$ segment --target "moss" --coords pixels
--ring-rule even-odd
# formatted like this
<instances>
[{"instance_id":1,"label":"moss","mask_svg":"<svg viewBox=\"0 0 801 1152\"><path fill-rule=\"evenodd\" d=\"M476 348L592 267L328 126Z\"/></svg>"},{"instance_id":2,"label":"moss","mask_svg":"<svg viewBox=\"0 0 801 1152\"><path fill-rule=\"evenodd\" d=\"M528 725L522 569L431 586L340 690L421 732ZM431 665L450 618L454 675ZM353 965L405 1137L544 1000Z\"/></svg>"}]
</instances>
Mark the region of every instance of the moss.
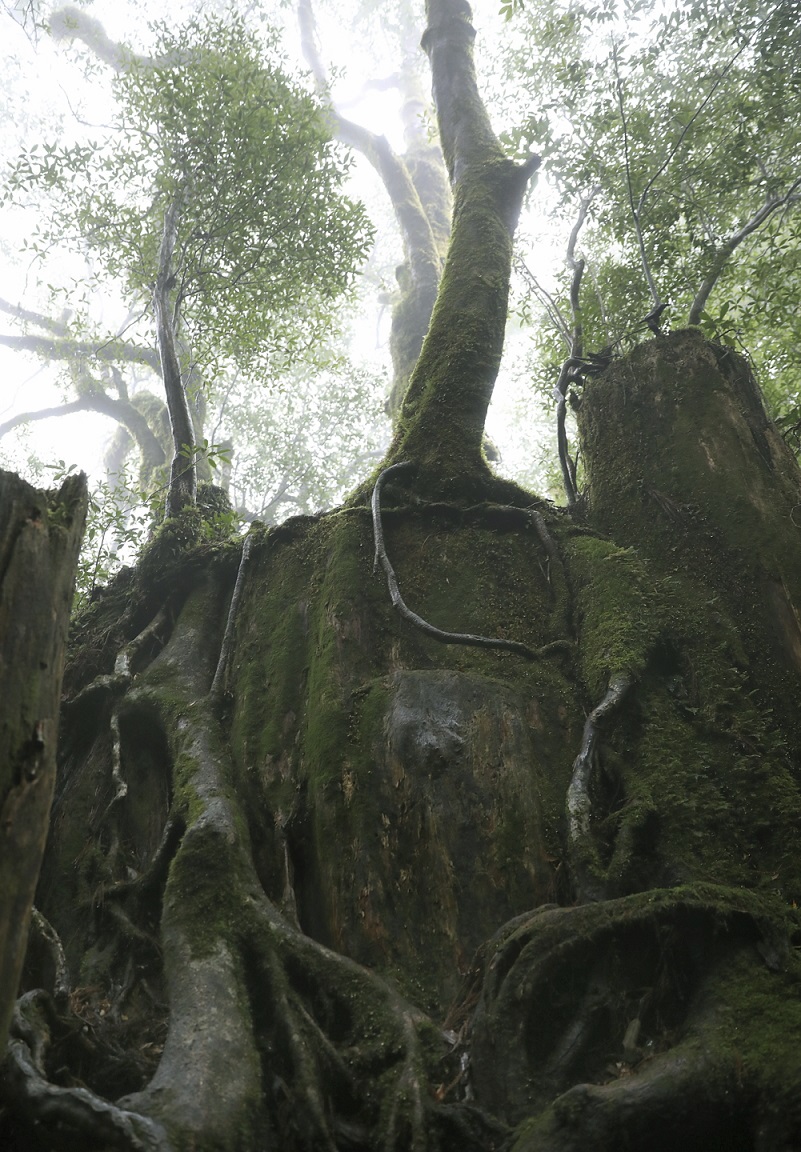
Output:
<instances>
[{"instance_id":1,"label":"moss","mask_svg":"<svg viewBox=\"0 0 801 1152\"><path fill-rule=\"evenodd\" d=\"M369 514L356 509L297 525L286 535L271 534L253 552L232 667L232 738L239 782L247 790L252 836L263 852L263 877L275 899L282 899L284 879L280 835L288 836L302 923L314 936L396 976L406 990L434 1008L443 978L451 996L482 932L552 891L553 879L543 852L557 860L565 781L581 731L560 655L533 663L511 653L437 644L400 619L391 606L384 578L372 573L373 545ZM542 545L524 518L469 519L450 511L388 511L385 517L386 543L410 606L441 627L520 639L535 648L556 638L553 592L546 579ZM390 719L401 684L419 686L421 708L427 690L443 696L443 707L456 707L471 761L427 767L390 750ZM517 764L530 745L536 760L517 776L503 764ZM536 812L543 832L532 833ZM411 668L430 676L409 679ZM465 868L475 881L459 879Z\"/></svg>"},{"instance_id":2,"label":"moss","mask_svg":"<svg viewBox=\"0 0 801 1152\"><path fill-rule=\"evenodd\" d=\"M789 1146L784 1140L797 1140L801 1130L801 1055L797 1041L801 1031L801 974L797 962L783 972L772 971L764 964L755 963L753 955L743 950L731 960L716 981L717 1007L713 1026L709 1031L708 1041L735 1056L742 1079L749 1084L762 1101L759 1109L761 1125L767 1133L774 1132L775 1147Z\"/></svg>"},{"instance_id":3,"label":"moss","mask_svg":"<svg viewBox=\"0 0 801 1152\"><path fill-rule=\"evenodd\" d=\"M666 611L664 581L660 581L634 548L621 548L600 538L583 535L566 542L565 553L569 577L576 591L575 608L582 676L593 700L601 700L612 676L622 673L636 679L641 675L664 626Z\"/></svg>"},{"instance_id":4,"label":"moss","mask_svg":"<svg viewBox=\"0 0 801 1152\"><path fill-rule=\"evenodd\" d=\"M613 674L624 672L636 682L614 728L606 734L601 768L593 783L594 868L610 893L687 880L707 880L783 891L789 898L798 899L801 871L794 861L795 828L801 815L801 796L789 753L786 730L762 707L748 670L750 661L740 631L725 602L695 575L668 570L643 546L622 548L584 533L565 543L567 568L574 594L580 670L592 704L600 701Z\"/></svg>"},{"instance_id":5,"label":"moss","mask_svg":"<svg viewBox=\"0 0 801 1152\"><path fill-rule=\"evenodd\" d=\"M243 891L248 877L241 854L241 848L208 828L202 828L202 821L196 820L188 829L172 864L164 896L165 906L169 906L173 920L182 926L184 939L191 949L191 955L198 958L215 954L221 940L231 941L239 937L243 923Z\"/></svg>"},{"instance_id":6,"label":"moss","mask_svg":"<svg viewBox=\"0 0 801 1152\"><path fill-rule=\"evenodd\" d=\"M801 725L796 704L801 666L801 543L792 517L801 495L798 470L789 450L766 416L748 365L730 350L707 344L697 331L683 331L644 345L587 386L579 417L588 481L589 518L623 546L635 546L661 576L679 572L698 580L700 596L711 606L714 596L740 635L740 660L750 663L751 684L767 706L780 709L779 725L801 743Z\"/></svg>"},{"instance_id":7,"label":"moss","mask_svg":"<svg viewBox=\"0 0 801 1152\"><path fill-rule=\"evenodd\" d=\"M478 170L465 165L455 188L452 237L429 329L401 408L397 435L388 455L391 460L411 459L425 470L430 490L458 479L461 484L474 484L473 498L490 476L481 455L484 420L498 370L504 337L512 247L512 223L526 184L518 168L498 151Z\"/></svg>"}]
</instances>

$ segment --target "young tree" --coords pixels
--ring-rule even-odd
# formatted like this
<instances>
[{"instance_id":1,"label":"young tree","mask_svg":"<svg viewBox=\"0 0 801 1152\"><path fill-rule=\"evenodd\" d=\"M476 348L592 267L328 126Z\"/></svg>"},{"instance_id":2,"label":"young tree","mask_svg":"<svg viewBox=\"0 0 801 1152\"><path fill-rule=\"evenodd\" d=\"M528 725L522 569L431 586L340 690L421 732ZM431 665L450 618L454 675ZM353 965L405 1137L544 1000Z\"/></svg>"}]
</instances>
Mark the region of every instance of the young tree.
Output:
<instances>
[{"instance_id":1,"label":"young tree","mask_svg":"<svg viewBox=\"0 0 801 1152\"><path fill-rule=\"evenodd\" d=\"M66 236L96 261L95 287L121 280L132 312L150 315L171 428L172 473L167 504L170 514L194 500L198 447L208 392L219 378L275 374L276 366L319 340L336 302L352 283L355 266L363 259L372 237L362 209L341 192L347 166L331 148L321 108L284 71L274 43L264 48L237 20L194 20L177 32L160 28L151 57L141 58L116 45L118 73L114 83L117 114L103 144L33 145L19 160L9 180L10 196L44 188L50 208L29 247L42 256ZM113 399L85 362L93 354L107 362L138 361L153 366L154 349L123 341L73 340L60 330L58 343L50 337L17 337L15 345L83 364L78 382L79 398L69 410L94 409L116 417L135 435L148 459L155 459L153 426L125 393ZM6 306L22 320L54 327L44 316Z\"/></svg>"},{"instance_id":2,"label":"young tree","mask_svg":"<svg viewBox=\"0 0 801 1152\"><path fill-rule=\"evenodd\" d=\"M24 984L1 1081L6 1142L96 1148L499 1150L566 1152L627 1147L782 1149L801 1141L797 905L801 889L798 686L801 673L801 546L796 525L801 483L795 460L765 415L748 366L695 329L657 338L588 381L579 415L587 469L587 498L568 513L492 476L480 452L483 423L502 344L516 219L536 157L513 163L499 145L475 86L470 9L462 0L428 0L425 40L454 207L451 241L431 324L402 407L396 437L377 477L334 512L251 532L244 543L209 544L192 507L167 521L145 555L78 621L66 690L59 790ZM69 1004L53 999L56 981L69 970Z\"/></svg>"}]
</instances>

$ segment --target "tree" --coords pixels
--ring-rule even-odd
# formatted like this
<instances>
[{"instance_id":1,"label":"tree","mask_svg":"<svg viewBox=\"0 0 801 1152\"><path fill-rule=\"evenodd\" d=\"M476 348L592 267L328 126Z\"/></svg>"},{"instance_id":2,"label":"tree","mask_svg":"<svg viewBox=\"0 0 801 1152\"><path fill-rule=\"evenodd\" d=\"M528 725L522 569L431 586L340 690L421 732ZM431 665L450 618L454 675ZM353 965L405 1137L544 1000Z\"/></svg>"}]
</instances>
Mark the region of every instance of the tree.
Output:
<instances>
[{"instance_id":1,"label":"tree","mask_svg":"<svg viewBox=\"0 0 801 1152\"><path fill-rule=\"evenodd\" d=\"M794 318L799 194L798 137L798 9L796 4L755 5L750 0L719 6L678 3L665 10L610 1L592 6L544 3L519 9L513 26L517 33L506 71L524 79L517 95L515 145L542 149L546 174L560 191L551 208L551 227L563 233L568 258L557 292L546 293L530 271L520 305L527 312L534 296L546 304L551 321L537 341L533 370L550 397L564 359L575 360L570 378L602 368L611 356L647 335L654 322L701 325L709 336L748 350L772 411L788 425L797 424ZM564 395L569 378L566 369L557 386ZM579 339L573 339L574 318L579 324ZM568 498L576 496L568 474Z\"/></svg>"},{"instance_id":2,"label":"tree","mask_svg":"<svg viewBox=\"0 0 801 1152\"><path fill-rule=\"evenodd\" d=\"M132 362L158 366L166 394L171 440L172 473L167 501L170 512L195 498L197 447L203 445L203 416L215 384L230 392L241 376L276 375L288 359L319 341L372 238L362 208L341 193L347 166L332 150L320 108L284 71L274 41L263 48L237 20L193 20L178 32L160 28L151 57L141 57L114 45L116 118L105 141L64 146L35 144L25 151L9 177L7 195L19 197L44 188L49 210L28 248L41 257L66 236L95 260L95 288L121 280L130 310L126 328L141 314L151 318L156 347L94 334L90 337L33 311L4 304L4 309L49 334L6 338L3 342L69 361L80 396L65 411L96 410L117 419L138 440L148 481L165 454L155 426L129 394L122 374L115 376L116 399L91 369L92 358L117 365ZM80 12L60 13L72 33L82 30L96 49L99 34L91 21L88 36ZM19 416L2 427L6 432L22 420Z\"/></svg>"},{"instance_id":3,"label":"tree","mask_svg":"<svg viewBox=\"0 0 801 1152\"><path fill-rule=\"evenodd\" d=\"M2 827L0 922L3 944L1 953L0 1040L4 1047L26 950L32 903L47 835L50 808L56 772L56 736L64 658L77 555L86 514L86 486L84 477L70 477L57 492L38 492L13 475L3 472L0 476L0 623L3 639L0 679L4 708L0 786L0 808Z\"/></svg>"},{"instance_id":4,"label":"tree","mask_svg":"<svg viewBox=\"0 0 801 1152\"><path fill-rule=\"evenodd\" d=\"M394 20L387 20L387 11L382 12L382 28L391 23L398 43L400 66L393 76L370 81L375 87L396 87L402 98L406 152L400 157L386 139L332 109L331 116L336 137L363 154L374 167L389 198L402 241L403 261L396 269L398 290L393 299L391 345L393 380L387 406L393 415L397 414L427 332L446 253L450 229L450 193L440 148L428 138L425 122L427 103L422 88L415 16L409 4L400 3ZM314 76L320 94L327 94L327 78L319 52L312 0L298 0L298 14L304 55Z\"/></svg>"},{"instance_id":5,"label":"tree","mask_svg":"<svg viewBox=\"0 0 801 1152\"><path fill-rule=\"evenodd\" d=\"M587 382L579 414L587 470L587 498L567 513L492 475L481 453L483 423L503 340L515 223L536 156L515 163L503 152L476 91L469 10L462 0L428 0L426 34L441 141L455 200L451 241L431 324L401 410L396 436L380 471L337 511L217 544L205 539L196 507L167 520L135 569L118 578L77 623L66 689L60 785L37 904L48 934L35 934L1 1083L7 1143L108 1148L469 1149L792 1148L801 1140L797 933L801 862L798 850L801 552L796 525L801 481L795 460L765 414L747 364L694 329L656 338ZM72 980L69 1012L47 993L66 967ZM370 572L374 553L389 586Z\"/></svg>"}]
</instances>

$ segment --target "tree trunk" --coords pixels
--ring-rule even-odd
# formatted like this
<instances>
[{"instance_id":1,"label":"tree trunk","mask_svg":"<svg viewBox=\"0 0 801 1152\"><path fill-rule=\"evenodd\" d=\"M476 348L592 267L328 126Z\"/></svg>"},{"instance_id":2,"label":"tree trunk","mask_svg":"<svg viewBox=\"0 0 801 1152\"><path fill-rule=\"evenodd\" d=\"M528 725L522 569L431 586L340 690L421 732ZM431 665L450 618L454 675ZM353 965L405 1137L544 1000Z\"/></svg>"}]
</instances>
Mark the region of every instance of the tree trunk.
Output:
<instances>
[{"instance_id":1,"label":"tree trunk","mask_svg":"<svg viewBox=\"0 0 801 1152\"><path fill-rule=\"evenodd\" d=\"M165 211L162 240L159 248L158 274L153 293L153 306L162 377L165 389L173 442L173 454L165 514L169 517L176 516L182 509L195 503L197 492L197 464L195 446L195 434L177 349L176 332L177 320L176 309L171 304L171 283L174 278L173 261L181 205L178 199L174 199Z\"/></svg>"},{"instance_id":2,"label":"tree trunk","mask_svg":"<svg viewBox=\"0 0 801 1152\"><path fill-rule=\"evenodd\" d=\"M406 151L402 156L395 153L385 136L376 134L331 109L331 123L335 137L363 154L374 167L390 200L403 243L403 262L396 270L398 289L392 303L390 346L394 374L386 408L395 421L429 326L450 236L450 190L440 147L430 141L424 127L425 103L419 85L419 36L408 11L402 14L403 61L396 81L402 97ZM327 96L328 82L317 48L317 34L312 0L297 0L303 52L322 96Z\"/></svg>"},{"instance_id":3,"label":"tree trunk","mask_svg":"<svg viewBox=\"0 0 801 1152\"><path fill-rule=\"evenodd\" d=\"M58 492L39 492L11 473L1 472L0 477L0 695L4 718L0 730L0 983L0 1045L5 1045L28 939L31 910L47 834L56 769L56 739L66 639L78 554L88 507L85 477L69 477Z\"/></svg>"}]
</instances>

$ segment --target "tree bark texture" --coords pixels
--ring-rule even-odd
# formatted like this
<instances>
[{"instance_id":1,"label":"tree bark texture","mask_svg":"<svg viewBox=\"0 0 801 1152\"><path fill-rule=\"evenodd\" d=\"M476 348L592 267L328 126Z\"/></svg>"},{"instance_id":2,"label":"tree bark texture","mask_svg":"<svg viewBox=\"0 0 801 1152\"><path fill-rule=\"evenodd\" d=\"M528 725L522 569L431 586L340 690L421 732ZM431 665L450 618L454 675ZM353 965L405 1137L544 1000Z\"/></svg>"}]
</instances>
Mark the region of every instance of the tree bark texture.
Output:
<instances>
[{"instance_id":1,"label":"tree bark texture","mask_svg":"<svg viewBox=\"0 0 801 1152\"><path fill-rule=\"evenodd\" d=\"M350 1149L501 1149L559 1152L626 1147L777 1149L801 1140L797 940L801 874L797 837L801 803L792 656L760 622L774 610L744 581L759 547L753 579L780 578L792 590L801 569L785 514L799 488L798 472L761 414L741 361L721 372L718 352L690 332L654 341L589 385L582 405L590 496L582 518L540 505L538 529L527 498L465 506L416 500L413 477L384 485L383 543L414 612L448 632L504 636L544 655L440 644L394 612L382 577L371 572L374 544L370 509L360 506L254 533L246 566L231 547L209 548L190 509L164 527L135 574L113 587L82 623L68 689L59 798L38 900L66 948L77 1018L91 1031L80 1047L66 1024L55 1025L43 1068L70 1067L100 1102L113 1101L115 1132L133 1124L143 1147ZM707 398L688 452L707 463L693 513L701 535L677 545L673 506L674 431L690 379ZM756 535L723 545L728 508L743 509L764 492L788 538L772 554ZM19 1133L36 1110L6 1079L5 1097ZM636 396L613 398L632 377L640 382L642 407L661 388L638 435ZM775 447L771 474L751 421ZM619 520L610 540L603 476ZM656 510L637 478L645 476L664 497ZM582 773L588 713L596 732ZM43 968L29 959L30 996Z\"/></svg>"},{"instance_id":2,"label":"tree bark texture","mask_svg":"<svg viewBox=\"0 0 801 1152\"><path fill-rule=\"evenodd\" d=\"M392 303L390 345L393 367L393 380L387 407L391 416L396 419L428 329L447 250L450 233L450 190L439 144L430 141L424 127L425 103L418 90L417 43L413 52L407 43L398 83L402 94L406 153L397 155L385 137L370 131L332 109L330 113L334 135L344 143L362 153L375 169L391 202L403 243L403 263L395 270L399 289ZM313 71L319 92L325 96L328 85L318 50L314 12L311 0L298 0L298 12L304 56ZM407 40L417 41L413 25L407 29Z\"/></svg>"},{"instance_id":3,"label":"tree bark texture","mask_svg":"<svg viewBox=\"0 0 801 1152\"><path fill-rule=\"evenodd\" d=\"M159 252L159 266L157 279L153 294L153 305L162 377L164 383L173 441L173 455L166 507L166 516L175 516L182 508L195 502L197 490L197 466L195 450L195 434L188 402L186 386L182 376L176 342L175 330L177 318L171 305L171 278L173 274L173 256L176 243L180 204L175 200L165 211L163 234Z\"/></svg>"},{"instance_id":4,"label":"tree bark texture","mask_svg":"<svg viewBox=\"0 0 801 1152\"><path fill-rule=\"evenodd\" d=\"M474 35L468 4L434 0L427 5L428 26L422 42L431 62L434 99L442 145L454 199L451 239L440 288L427 335L402 405L398 431L390 455L393 460L409 460L425 469L430 466L452 479L485 473L481 452L486 414L500 363L507 308L513 236L527 184L538 163L536 156L521 166L507 158L493 132L477 89L472 53Z\"/></svg>"},{"instance_id":5,"label":"tree bark texture","mask_svg":"<svg viewBox=\"0 0 801 1152\"><path fill-rule=\"evenodd\" d=\"M46 839L56 768L56 743L65 647L78 556L87 509L87 492L84 476L67 478L59 492L39 492L16 476L0 472L0 698L2 705L0 746L0 1043L5 1044L27 944L31 909Z\"/></svg>"}]
</instances>

